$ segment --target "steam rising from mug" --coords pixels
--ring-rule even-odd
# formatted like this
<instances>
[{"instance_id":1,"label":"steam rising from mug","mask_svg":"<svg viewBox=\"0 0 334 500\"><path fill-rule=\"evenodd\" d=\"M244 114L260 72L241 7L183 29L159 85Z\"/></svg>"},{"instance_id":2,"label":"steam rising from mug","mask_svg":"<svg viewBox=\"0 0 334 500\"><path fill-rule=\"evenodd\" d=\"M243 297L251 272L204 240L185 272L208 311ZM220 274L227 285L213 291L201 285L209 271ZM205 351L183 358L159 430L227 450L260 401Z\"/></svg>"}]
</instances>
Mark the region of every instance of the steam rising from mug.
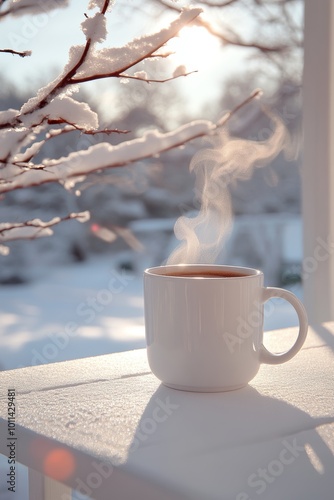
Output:
<instances>
[{"instance_id":1,"label":"steam rising from mug","mask_svg":"<svg viewBox=\"0 0 334 500\"><path fill-rule=\"evenodd\" d=\"M200 209L197 215L193 217L180 216L176 223L174 229L175 235L181 242L167 260L167 264L179 264L183 263L194 264L198 263L207 264L214 263L231 229L233 217L231 199L228 188L230 184L240 179L246 179L250 178L255 168L262 167L268 164L281 151L289 146L287 139L287 130L279 118L266 110L265 112L271 119L274 125L273 134L265 141L254 141L230 137L227 131L223 129L215 136L208 138L213 147L201 150L195 154L190 163L190 171L194 171L196 175L196 183L195 192L200 202Z\"/></svg>"}]
</instances>

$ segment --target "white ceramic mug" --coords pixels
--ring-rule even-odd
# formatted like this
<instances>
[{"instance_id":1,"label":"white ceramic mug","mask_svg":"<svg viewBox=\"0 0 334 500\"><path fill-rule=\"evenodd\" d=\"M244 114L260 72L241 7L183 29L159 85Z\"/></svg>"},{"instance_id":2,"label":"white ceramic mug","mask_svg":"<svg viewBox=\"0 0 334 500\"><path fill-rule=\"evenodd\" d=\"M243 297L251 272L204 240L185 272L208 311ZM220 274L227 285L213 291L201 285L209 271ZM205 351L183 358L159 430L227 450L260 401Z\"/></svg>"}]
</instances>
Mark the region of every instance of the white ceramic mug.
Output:
<instances>
[{"instance_id":1,"label":"white ceramic mug","mask_svg":"<svg viewBox=\"0 0 334 500\"><path fill-rule=\"evenodd\" d=\"M258 270L242 267L211 265L176 265L151 268L144 271L144 293L146 338L148 359L151 370L165 385L176 389L205 392L226 391L242 387L254 378L258 371L261 363L274 364L284 363L292 358L301 348L306 338L308 326L306 311L299 299L291 292L278 288L267 288L263 286L263 273ZM294 344L288 351L281 354L273 354L263 346L263 319L264 303L272 297L280 297L290 302L297 312L299 320L299 334Z\"/></svg>"}]
</instances>

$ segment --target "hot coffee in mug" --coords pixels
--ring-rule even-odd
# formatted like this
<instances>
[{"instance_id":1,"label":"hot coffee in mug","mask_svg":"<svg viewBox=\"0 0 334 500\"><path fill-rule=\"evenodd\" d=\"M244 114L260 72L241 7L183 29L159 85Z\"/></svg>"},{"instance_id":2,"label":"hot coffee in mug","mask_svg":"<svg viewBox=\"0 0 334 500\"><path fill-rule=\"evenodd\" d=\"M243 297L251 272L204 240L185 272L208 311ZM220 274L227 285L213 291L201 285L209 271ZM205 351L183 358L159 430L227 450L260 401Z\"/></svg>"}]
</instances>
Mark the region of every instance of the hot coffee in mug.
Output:
<instances>
[{"instance_id":1,"label":"hot coffee in mug","mask_svg":"<svg viewBox=\"0 0 334 500\"><path fill-rule=\"evenodd\" d=\"M292 358L301 348L306 338L308 326L305 308L298 298L292 293L281 288L263 287L263 272L254 269L230 266L208 265L173 265L146 269L144 276L145 325L148 361L152 372L166 385L176 389L209 392L233 390L244 386L254 378L258 371L261 363L274 364L284 363ZM268 351L263 344L263 318L264 302L275 297L280 297L290 302L297 312L299 320L299 334L293 346L285 353L275 354Z\"/></svg>"}]
</instances>

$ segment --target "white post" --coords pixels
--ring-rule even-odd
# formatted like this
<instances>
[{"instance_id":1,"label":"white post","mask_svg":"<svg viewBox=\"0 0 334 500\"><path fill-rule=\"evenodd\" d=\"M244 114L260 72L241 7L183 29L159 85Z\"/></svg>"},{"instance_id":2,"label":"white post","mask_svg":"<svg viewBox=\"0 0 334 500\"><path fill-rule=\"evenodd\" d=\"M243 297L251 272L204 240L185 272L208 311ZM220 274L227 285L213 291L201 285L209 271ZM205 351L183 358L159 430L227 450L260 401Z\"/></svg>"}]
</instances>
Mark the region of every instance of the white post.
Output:
<instances>
[{"instance_id":1,"label":"white post","mask_svg":"<svg viewBox=\"0 0 334 500\"><path fill-rule=\"evenodd\" d=\"M334 319L334 171L334 0L305 0L305 24L303 98L304 122L304 160L302 176L303 188L304 252L304 299L310 321L313 324Z\"/></svg>"},{"instance_id":2,"label":"white post","mask_svg":"<svg viewBox=\"0 0 334 500\"><path fill-rule=\"evenodd\" d=\"M51 479L39 472L29 468L28 470L29 478L29 500L68 500L72 498L72 489L64 484L58 482Z\"/></svg>"},{"instance_id":3,"label":"white post","mask_svg":"<svg viewBox=\"0 0 334 500\"><path fill-rule=\"evenodd\" d=\"M63 484L53 480L45 476L44 487L44 500L67 500L72 499L72 489L69 487Z\"/></svg>"},{"instance_id":4,"label":"white post","mask_svg":"<svg viewBox=\"0 0 334 500\"><path fill-rule=\"evenodd\" d=\"M29 468L28 470L29 490L29 500L43 500L44 498L44 476L39 472Z\"/></svg>"}]
</instances>

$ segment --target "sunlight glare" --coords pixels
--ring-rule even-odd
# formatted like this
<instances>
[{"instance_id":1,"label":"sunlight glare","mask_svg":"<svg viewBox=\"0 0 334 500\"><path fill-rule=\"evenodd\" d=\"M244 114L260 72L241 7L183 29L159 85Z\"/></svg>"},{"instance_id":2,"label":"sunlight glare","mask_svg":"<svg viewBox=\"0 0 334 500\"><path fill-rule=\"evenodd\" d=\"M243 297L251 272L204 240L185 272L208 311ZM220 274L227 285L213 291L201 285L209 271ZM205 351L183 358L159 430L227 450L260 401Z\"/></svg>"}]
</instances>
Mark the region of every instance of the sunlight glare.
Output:
<instances>
[{"instance_id":1,"label":"sunlight glare","mask_svg":"<svg viewBox=\"0 0 334 500\"><path fill-rule=\"evenodd\" d=\"M166 45L167 48L174 53L169 58L177 65L185 65L188 71L205 69L215 64L216 58L221 46L218 39L208 33L205 28L197 26L183 27L177 36L169 41Z\"/></svg>"}]
</instances>

